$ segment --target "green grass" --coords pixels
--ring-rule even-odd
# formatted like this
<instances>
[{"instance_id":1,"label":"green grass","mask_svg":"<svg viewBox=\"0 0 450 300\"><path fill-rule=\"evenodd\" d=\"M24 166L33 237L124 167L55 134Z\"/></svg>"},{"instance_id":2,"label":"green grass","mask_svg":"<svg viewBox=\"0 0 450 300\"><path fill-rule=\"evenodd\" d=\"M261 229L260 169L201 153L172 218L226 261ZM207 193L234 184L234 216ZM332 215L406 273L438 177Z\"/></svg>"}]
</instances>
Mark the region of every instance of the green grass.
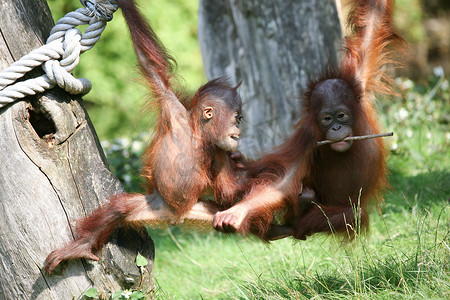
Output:
<instances>
[{"instance_id":1,"label":"green grass","mask_svg":"<svg viewBox=\"0 0 450 300\"><path fill-rule=\"evenodd\" d=\"M386 204L382 209L382 216L373 211L370 233L349 243L343 243L341 238L330 235L316 235L304 241L295 242L289 239L273 242L269 245L254 239L235 236L227 236L217 233L202 234L171 229L173 237L165 231L150 230L156 246L155 276L158 286L157 299L226 299L230 298L251 299L306 299L315 298L338 299L358 298L369 299L448 299L450 288L449 260L450 256L449 239L449 227L450 213L448 202L450 177L448 171L436 172L414 176L392 175L393 184L400 182L402 186L386 194ZM435 180L436 175L442 176L439 180Z\"/></svg>"}]
</instances>

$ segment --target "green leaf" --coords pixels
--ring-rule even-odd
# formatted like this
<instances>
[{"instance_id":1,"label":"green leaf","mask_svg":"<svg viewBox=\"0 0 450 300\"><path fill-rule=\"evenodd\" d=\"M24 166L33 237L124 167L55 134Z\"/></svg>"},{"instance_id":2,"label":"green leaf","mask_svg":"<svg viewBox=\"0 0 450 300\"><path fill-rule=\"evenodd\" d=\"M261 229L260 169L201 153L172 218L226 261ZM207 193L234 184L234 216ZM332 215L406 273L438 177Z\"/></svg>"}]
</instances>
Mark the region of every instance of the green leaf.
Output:
<instances>
[{"instance_id":1,"label":"green leaf","mask_svg":"<svg viewBox=\"0 0 450 300\"><path fill-rule=\"evenodd\" d=\"M120 290L112 294L112 299L117 299L122 298L122 292L124 291Z\"/></svg>"},{"instance_id":2,"label":"green leaf","mask_svg":"<svg viewBox=\"0 0 450 300\"><path fill-rule=\"evenodd\" d=\"M89 288L83 295L90 298L97 298L98 294L98 291L94 288Z\"/></svg>"},{"instance_id":3,"label":"green leaf","mask_svg":"<svg viewBox=\"0 0 450 300\"><path fill-rule=\"evenodd\" d=\"M131 300L135 300L144 299L146 298L145 294L139 291L135 291L131 294L130 298Z\"/></svg>"},{"instance_id":4,"label":"green leaf","mask_svg":"<svg viewBox=\"0 0 450 300\"><path fill-rule=\"evenodd\" d=\"M138 254L136 258L136 264L138 267L142 267L147 265L148 263L147 259L144 257L139 253Z\"/></svg>"}]
</instances>

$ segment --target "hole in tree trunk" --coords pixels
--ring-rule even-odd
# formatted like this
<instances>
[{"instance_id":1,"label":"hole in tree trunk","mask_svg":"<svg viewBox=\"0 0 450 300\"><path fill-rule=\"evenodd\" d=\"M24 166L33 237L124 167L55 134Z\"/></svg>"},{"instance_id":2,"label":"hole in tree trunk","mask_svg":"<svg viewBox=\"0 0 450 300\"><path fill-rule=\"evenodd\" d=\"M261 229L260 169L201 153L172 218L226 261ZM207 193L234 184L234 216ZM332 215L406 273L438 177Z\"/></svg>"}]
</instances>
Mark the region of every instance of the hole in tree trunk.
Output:
<instances>
[{"instance_id":1,"label":"hole in tree trunk","mask_svg":"<svg viewBox=\"0 0 450 300\"><path fill-rule=\"evenodd\" d=\"M52 138L56 130L55 126L52 120L51 120L41 112L33 109L29 109L29 121L32 126L39 137L49 142Z\"/></svg>"}]
</instances>

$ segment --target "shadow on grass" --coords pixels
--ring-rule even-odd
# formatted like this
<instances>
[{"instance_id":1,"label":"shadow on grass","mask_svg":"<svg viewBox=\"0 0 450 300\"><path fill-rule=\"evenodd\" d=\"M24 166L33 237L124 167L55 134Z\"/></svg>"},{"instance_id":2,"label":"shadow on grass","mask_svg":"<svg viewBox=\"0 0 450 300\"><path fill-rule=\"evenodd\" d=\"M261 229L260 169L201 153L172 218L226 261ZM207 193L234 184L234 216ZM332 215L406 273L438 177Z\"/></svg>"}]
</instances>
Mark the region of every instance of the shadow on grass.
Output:
<instances>
[{"instance_id":1,"label":"shadow on grass","mask_svg":"<svg viewBox=\"0 0 450 300\"><path fill-rule=\"evenodd\" d=\"M421 173L414 176L408 176L401 173L400 171L393 169L389 178L392 188L385 193L385 206L382 211L398 212L400 210L409 209L413 207L417 207L420 209L426 209L434 205L441 205L450 202L450 172L446 170L435 171L431 170L427 172Z\"/></svg>"},{"instance_id":2,"label":"shadow on grass","mask_svg":"<svg viewBox=\"0 0 450 300\"><path fill-rule=\"evenodd\" d=\"M184 228L181 226L175 226L171 227L159 229L147 228L148 233L152 238L154 242L157 247L166 251L178 251L181 247L198 244L199 243L208 243L208 240L212 240L216 243L221 240L225 241L228 240L234 239L237 237L230 234L225 234L217 232L213 230L206 230L202 231L201 229Z\"/></svg>"}]
</instances>

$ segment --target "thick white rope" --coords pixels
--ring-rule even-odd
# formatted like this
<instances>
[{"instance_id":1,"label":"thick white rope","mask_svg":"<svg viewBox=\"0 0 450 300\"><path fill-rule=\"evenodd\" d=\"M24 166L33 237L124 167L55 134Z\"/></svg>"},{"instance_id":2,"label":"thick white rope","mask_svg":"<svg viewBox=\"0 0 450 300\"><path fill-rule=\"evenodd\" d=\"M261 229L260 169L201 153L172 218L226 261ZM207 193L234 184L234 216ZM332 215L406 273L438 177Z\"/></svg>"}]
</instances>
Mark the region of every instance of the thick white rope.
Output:
<instances>
[{"instance_id":1,"label":"thick white rope","mask_svg":"<svg viewBox=\"0 0 450 300\"><path fill-rule=\"evenodd\" d=\"M50 89L57 85L72 94L85 94L89 92L92 86L89 80L82 78L74 78L71 73L78 63L80 54L92 48L99 39L108 21L110 21L118 7L115 0L80 0L85 7L69 13L59 20L52 29L45 45L31 52L9 66L0 73L0 108L18 99ZM41 76L23 81L15 82L37 66L41 66L45 73ZM75 26L89 24L83 35Z\"/></svg>"}]
</instances>

